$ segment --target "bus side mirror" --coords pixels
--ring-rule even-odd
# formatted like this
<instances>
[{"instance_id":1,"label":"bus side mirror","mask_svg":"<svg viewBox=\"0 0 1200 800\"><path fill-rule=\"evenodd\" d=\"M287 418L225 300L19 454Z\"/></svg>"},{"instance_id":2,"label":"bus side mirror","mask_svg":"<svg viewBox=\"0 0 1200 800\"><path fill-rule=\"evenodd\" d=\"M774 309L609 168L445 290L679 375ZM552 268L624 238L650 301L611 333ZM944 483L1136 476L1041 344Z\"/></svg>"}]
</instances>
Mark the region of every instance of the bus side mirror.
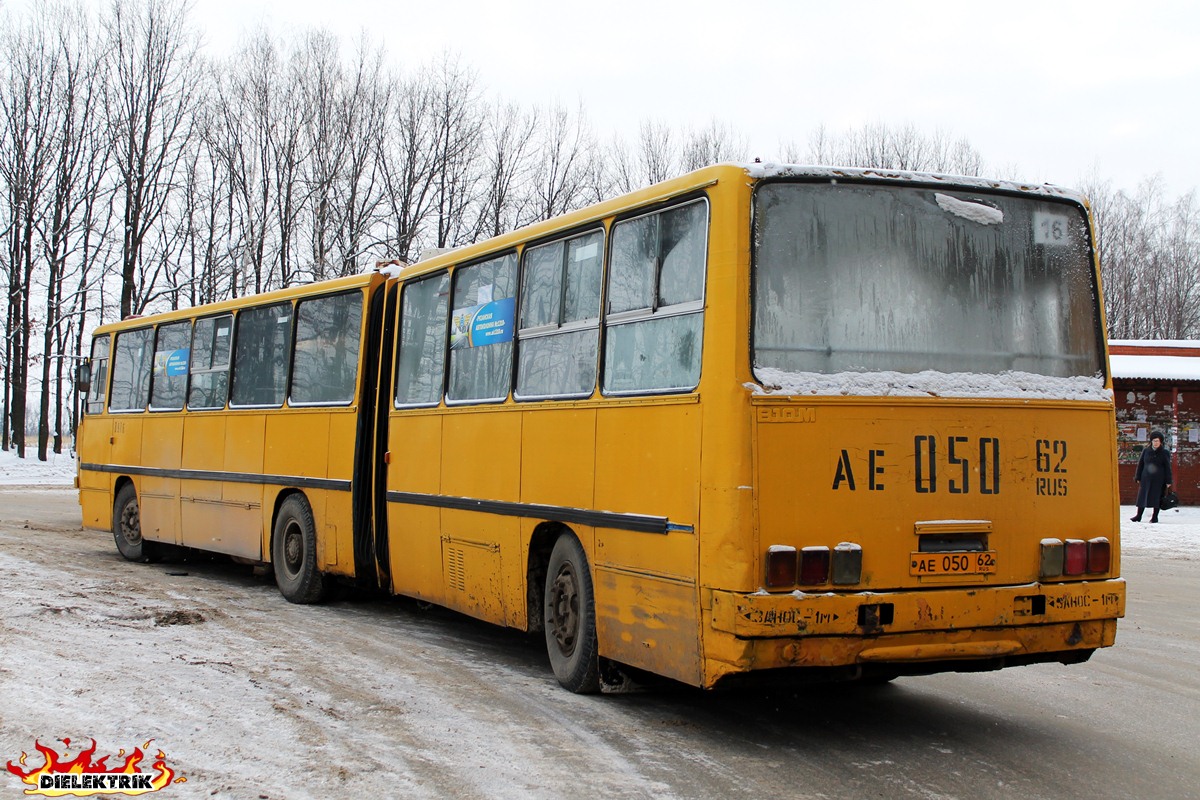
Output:
<instances>
[{"instance_id":1,"label":"bus side mirror","mask_svg":"<svg viewBox=\"0 0 1200 800\"><path fill-rule=\"evenodd\" d=\"M90 391L91 377L91 364L90 360L84 360L76 366L75 381L76 390L80 395L85 395Z\"/></svg>"}]
</instances>

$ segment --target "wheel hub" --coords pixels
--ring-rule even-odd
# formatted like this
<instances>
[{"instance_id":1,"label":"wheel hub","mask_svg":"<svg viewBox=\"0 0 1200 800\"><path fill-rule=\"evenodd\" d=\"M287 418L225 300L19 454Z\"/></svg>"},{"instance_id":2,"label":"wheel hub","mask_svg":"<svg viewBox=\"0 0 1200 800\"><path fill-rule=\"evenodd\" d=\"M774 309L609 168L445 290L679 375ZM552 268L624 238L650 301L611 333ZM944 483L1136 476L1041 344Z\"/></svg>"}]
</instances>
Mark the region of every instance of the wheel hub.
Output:
<instances>
[{"instance_id":1,"label":"wheel hub","mask_svg":"<svg viewBox=\"0 0 1200 800\"><path fill-rule=\"evenodd\" d=\"M552 633L561 652L568 657L573 653L577 638L579 622L579 596L577 580L573 570L565 565L559 572L552 585L549 607Z\"/></svg>"},{"instance_id":2,"label":"wheel hub","mask_svg":"<svg viewBox=\"0 0 1200 800\"><path fill-rule=\"evenodd\" d=\"M126 505L121 514L120 525L122 535L129 544L136 545L140 543L142 538L140 532L140 516L138 507L136 503L130 503Z\"/></svg>"}]
</instances>

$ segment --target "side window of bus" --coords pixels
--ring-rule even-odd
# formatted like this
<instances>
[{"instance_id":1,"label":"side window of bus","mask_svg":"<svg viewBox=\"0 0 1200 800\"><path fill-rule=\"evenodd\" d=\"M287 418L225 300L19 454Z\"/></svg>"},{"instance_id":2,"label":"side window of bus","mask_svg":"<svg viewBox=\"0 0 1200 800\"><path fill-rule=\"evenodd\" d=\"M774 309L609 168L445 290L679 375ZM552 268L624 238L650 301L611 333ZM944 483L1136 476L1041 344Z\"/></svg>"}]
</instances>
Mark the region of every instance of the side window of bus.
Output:
<instances>
[{"instance_id":1,"label":"side window of bus","mask_svg":"<svg viewBox=\"0 0 1200 800\"><path fill-rule=\"evenodd\" d=\"M157 411L177 411L183 409L186 388L189 357L190 321L158 326L156 338L150 408Z\"/></svg>"},{"instance_id":2,"label":"side window of bus","mask_svg":"<svg viewBox=\"0 0 1200 800\"><path fill-rule=\"evenodd\" d=\"M252 407L282 406L286 392L288 367L292 335L292 306L289 301L268 306L247 309L238 313L234 360L231 406Z\"/></svg>"},{"instance_id":3,"label":"side window of bus","mask_svg":"<svg viewBox=\"0 0 1200 800\"><path fill-rule=\"evenodd\" d=\"M188 409L207 410L224 408L228 397L230 358L233 322L232 314L201 319L195 323L192 341Z\"/></svg>"},{"instance_id":4,"label":"side window of bus","mask_svg":"<svg viewBox=\"0 0 1200 800\"><path fill-rule=\"evenodd\" d=\"M507 397L511 380L517 262L516 253L510 253L485 262L457 269L454 275L451 311L451 351L449 357L449 382L447 396L449 402L499 402Z\"/></svg>"},{"instance_id":5,"label":"side window of bus","mask_svg":"<svg viewBox=\"0 0 1200 800\"><path fill-rule=\"evenodd\" d=\"M111 394L109 406L111 411L140 411L146 409L149 393L152 363L154 328L143 328L117 333L114 357Z\"/></svg>"},{"instance_id":6,"label":"side window of bus","mask_svg":"<svg viewBox=\"0 0 1200 800\"><path fill-rule=\"evenodd\" d=\"M703 297L707 236L707 203L701 200L664 211L616 223L613 227L606 323L603 390L607 395L692 390L699 382L703 325Z\"/></svg>"},{"instance_id":7,"label":"side window of bus","mask_svg":"<svg viewBox=\"0 0 1200 800\"><path fill-rule=\"evenodd\" d=\"M526 249L523 258L518 374L515 394L518 399L536 399L550 397L587 397L596 385L603 247L603 231L597 231L570 239Z\"/></svg>"},{"instance_id":8,"label":"side window of bus","mask_svg":"<svg viewBox=\"0 0 1200 800\"><path fill-rule=\"evenodd\" d=\"M443 274L406 284L403 289L396 373L396 390L395 401L397 406L422 406L435 405L440 401L443 387L449 295L449 275Z\"/></svg>"},{"instance_id":9,"label":"side window of bus","mask_svg":"<svg viewBox=\"0 0 1200 800\"><path fill-rule=\"evenodd\" d=\"M354 399L359 358L362 312L362 295L358 291L299 302L297 309L296 338L289 403L304 404L348 404Z\"/></svg>"},{"instance_id":10,"label":"side window of bus","mask_svg":"<svg viewBox=\"0 0 1200 800\"><path fill-rule=\"evenodd\" d=\"M93 340L91 355L91 384L86 401L86 414L98 414L103 412L108 382L108 366L111 336L106 334Z\"/></svg>"}]
</instances>

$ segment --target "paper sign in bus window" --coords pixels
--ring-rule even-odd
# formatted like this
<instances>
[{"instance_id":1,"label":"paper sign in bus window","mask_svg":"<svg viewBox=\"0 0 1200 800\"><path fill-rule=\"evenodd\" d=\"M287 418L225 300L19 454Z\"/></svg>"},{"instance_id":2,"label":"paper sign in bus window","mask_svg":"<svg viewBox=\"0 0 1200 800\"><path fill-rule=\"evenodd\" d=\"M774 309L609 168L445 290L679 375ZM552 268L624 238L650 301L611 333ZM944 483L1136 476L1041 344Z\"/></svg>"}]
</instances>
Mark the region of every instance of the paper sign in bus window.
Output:
<instances>
[{"instance_id":1,"label":"paper sign in bus window","mask_svg":"<svg viewBox=\"0 0 1200 800\"><path fill-rule=\"evenodd\" d=\"M515 311L515 298L505 298L469 307L454 310L452 316L451 349L462 349L511 342L513 338Z\"/></svg>"}]
</instances>

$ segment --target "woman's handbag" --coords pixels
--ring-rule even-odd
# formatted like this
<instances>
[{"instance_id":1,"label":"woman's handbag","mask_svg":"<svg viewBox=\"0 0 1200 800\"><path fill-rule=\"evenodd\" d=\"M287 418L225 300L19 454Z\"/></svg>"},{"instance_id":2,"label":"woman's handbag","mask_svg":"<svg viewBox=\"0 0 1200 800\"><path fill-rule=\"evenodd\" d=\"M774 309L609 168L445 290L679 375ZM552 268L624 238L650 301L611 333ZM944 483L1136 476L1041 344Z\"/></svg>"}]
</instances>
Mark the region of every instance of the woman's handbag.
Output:
<instances>
[{"instance_id":1,"label":"woman's handbag","mask_svg":"<svg viewBox=\"0 0 1200 800\"><path fill-rule=\"evenodd\" d=\"M1160 503L1160 509L1165 510L1176 508L1179 504L1179 500L1177 494L1173 491L1166 491L1163 496Z\"/></svg>"}]
</instances>

